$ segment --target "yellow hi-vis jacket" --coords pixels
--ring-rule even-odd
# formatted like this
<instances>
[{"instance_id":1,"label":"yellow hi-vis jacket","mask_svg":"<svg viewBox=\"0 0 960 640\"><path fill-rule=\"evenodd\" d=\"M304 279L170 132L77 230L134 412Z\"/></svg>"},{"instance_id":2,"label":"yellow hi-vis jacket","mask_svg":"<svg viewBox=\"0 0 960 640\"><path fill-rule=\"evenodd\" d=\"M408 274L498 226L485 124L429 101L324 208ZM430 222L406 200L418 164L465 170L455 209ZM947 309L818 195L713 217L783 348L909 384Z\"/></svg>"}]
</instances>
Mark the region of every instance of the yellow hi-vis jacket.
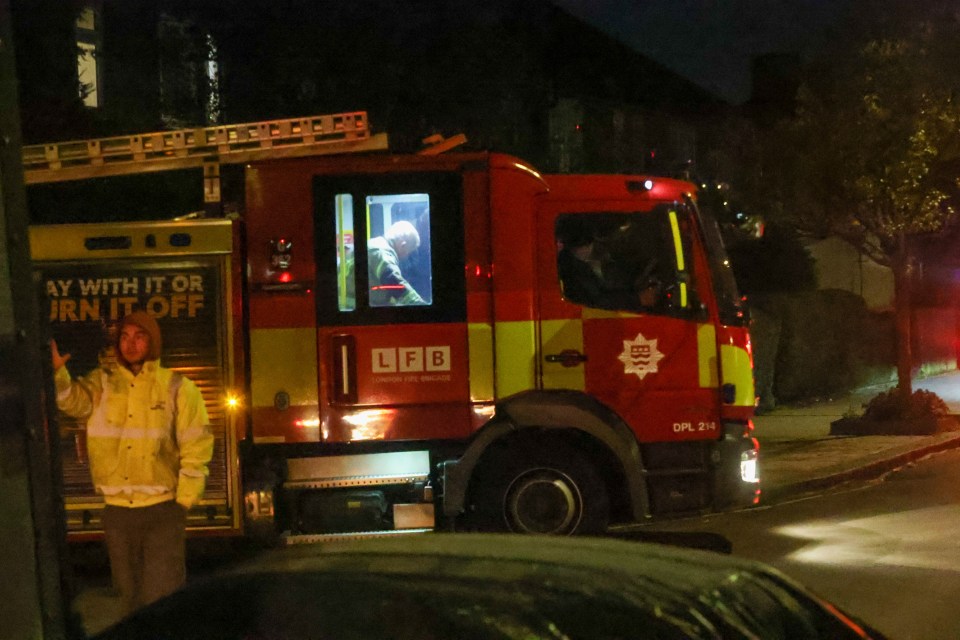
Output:
<instances>
[{"instance_id":1,"label":"yellow hi-vis jacket","mask_svg":"<svg viewBox=\"0 0 960 640\"><path fill-rule=\"evenodd\" d=\"M98 368L82 378L72 380L66 366L62 367L55 374L58 408L69 416L81 419L86 418L86 438L92 481L98 492L102 493L106 504L125 507L145 507L174 499L187 509L195 504L203 494L214 445L214 441L202 395L194 383L179 374L163 367L156 360L145 362L138 376L119 365Z\"/></svg>"}]
</instances>

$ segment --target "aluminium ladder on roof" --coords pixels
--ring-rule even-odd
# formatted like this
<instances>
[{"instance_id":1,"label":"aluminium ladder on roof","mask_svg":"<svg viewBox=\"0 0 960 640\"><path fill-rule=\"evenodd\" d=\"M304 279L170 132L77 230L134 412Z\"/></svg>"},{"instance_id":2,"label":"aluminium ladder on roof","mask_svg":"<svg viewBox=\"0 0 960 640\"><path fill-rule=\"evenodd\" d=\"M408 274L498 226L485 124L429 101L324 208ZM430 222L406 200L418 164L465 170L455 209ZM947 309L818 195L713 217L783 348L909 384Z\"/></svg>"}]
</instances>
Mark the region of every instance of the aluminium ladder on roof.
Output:
<instances>
[{"instance_id":1,"label":"aluminium ladder on roof","mask_svg":"<svg viewBox=\"0 0 960 640\"><path fill-rule=\"evenodd\" d=\"M219 175L218 164L235 164L267 159L384 150L388 144L386 134L371 134L366 112L360 111L336 114L187 129L27 146L23 146L23 166L26 185L189 168L204 168L205 175L215 180Z\"/></svg>"}]
</instances>

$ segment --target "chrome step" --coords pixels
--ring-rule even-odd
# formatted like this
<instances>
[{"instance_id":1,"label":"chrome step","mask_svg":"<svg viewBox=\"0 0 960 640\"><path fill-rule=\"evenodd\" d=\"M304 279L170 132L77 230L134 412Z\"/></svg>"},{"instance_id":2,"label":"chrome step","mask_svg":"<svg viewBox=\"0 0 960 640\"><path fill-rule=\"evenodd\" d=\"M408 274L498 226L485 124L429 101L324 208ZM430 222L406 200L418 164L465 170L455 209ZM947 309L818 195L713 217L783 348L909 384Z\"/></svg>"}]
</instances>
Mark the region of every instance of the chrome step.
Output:
<instances>
[{"instance_id":1,"label":"chrome step","mask_svg":"<svg viewBox=\"0 0 960 640\"><path fill-rule=\"evenodd\" d=\"M395 484L409 484L429 481L430 465L429 451L411 451L319 457L292 458L287 461L287 477L282 487L289 489L318 489L373 486Z\"/></svg>"}]
</instances>

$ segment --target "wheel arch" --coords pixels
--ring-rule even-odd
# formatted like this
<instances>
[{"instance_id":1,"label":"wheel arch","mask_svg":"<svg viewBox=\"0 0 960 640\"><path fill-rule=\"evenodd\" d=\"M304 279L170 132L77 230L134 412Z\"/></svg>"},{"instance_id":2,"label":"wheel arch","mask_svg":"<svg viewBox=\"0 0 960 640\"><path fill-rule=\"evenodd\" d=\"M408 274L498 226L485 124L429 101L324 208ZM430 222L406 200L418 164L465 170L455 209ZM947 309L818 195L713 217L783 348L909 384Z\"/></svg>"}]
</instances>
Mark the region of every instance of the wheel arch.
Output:
<instances>
[{"instance_id":1,"label":"wheel arch","mask_svg":"<svg viewBox=\"0 0 960 640\"><path fill-rule=\"evenodd\" d=\"M454 518L464 510L471 481L485 456L495 449L523 443L539 443L550 440L560 440L573 445L597 463L597 469L608 486L613 515L634 520L644 519L649 513L649 498L645 485L640 447L632 431L619 415L592 397L580 392L563 390L549 391L528 391L509 397L498 403L494 417L478 431L460 458L443 464L443 509L445 517Z\"/></svg>"}]
</instances>

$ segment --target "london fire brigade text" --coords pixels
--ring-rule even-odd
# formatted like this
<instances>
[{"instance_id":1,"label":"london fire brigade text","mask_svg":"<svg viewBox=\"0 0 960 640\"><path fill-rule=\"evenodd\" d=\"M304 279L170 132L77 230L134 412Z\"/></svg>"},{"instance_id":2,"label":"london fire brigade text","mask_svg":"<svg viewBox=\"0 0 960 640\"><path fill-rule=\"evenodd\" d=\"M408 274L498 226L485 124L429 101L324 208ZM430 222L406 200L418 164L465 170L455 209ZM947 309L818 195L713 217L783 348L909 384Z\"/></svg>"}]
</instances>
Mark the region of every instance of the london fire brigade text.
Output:
<instances>
[{"instance_id":1,"label":"london fire brigade text","mask_svg":"<svg viewBox=\"0 0 960 640\"><path fill-rule=\"evenodd\" d=\"M428 371L451 371L450 346L429 346L427 347L409 347L372 349L372 369L374 373L417 372Z\"/></svg>"}]
</instances>

